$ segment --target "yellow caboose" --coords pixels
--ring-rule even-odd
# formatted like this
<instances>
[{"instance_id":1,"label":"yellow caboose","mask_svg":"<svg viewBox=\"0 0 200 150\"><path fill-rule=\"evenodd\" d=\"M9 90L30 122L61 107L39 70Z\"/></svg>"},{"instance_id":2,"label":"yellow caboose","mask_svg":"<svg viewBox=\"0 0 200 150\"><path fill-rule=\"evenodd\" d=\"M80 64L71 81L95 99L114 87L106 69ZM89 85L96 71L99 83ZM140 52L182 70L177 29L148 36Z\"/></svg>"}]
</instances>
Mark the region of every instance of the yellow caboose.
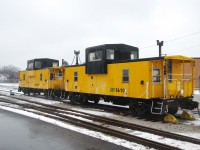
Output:
<instances>
[{"instance_id":1,"label":"yellow caboose","mask_svg":"<svg viewBox=\"0 0 200 150\"><path fill-rule=\"evenodd\" d=\"M59 97L63 96L64 92L63 79L63 69L59 67L59 62L58 60L43 58L45 59L37 59L29 60L27 63L27 70L19 72L19 91L25 92L23 93L26 94L30 95L30 93L39 93L37 94L43 93L47 97L53 97L51 98Z\"/></svg>"},{"instance_id":2,"label":"yellow caboose","mask_svg":"<svg viewBox=\"0 0 200 150\"><path fill-rule=\"evenodd\" d=\"M189 109L193 109L198 107L198 103L193 101L192 102L193 94L193 84L194 80L193 75L194 71L193 70L195 62L194 59L183 56L170 56L151 58L143 59L139 59L139 52L138 48L123 44L108 44L92 47L86 49L86 63L83 65L69 66L65 68L65 75L64 79L65 85L65 91L69 93L69 98L72 102L81 103L89 101L94 101L96 104L101 98L106 102L112 102L113 104L124 105L128 105L134 114L140 115L148 113L157 114L164 114L169 113L174 114L178 111L178 107ZM189 65L190 69L189 74L185 72L184 65Z\"/></svg>"}]
</instances>

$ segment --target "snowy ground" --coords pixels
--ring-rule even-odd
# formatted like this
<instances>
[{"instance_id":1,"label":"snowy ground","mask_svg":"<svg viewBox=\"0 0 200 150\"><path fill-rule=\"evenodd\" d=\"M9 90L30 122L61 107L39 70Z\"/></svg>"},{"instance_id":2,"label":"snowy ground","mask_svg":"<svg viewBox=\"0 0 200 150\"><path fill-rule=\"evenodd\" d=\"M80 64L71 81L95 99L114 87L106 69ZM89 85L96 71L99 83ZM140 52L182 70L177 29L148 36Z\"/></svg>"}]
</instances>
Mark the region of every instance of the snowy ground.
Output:
<instances>
[{"instance_id":1,"label":"snowy ground","mask_svg":"<svg viewBox=\"0 0 200 150\"><path fill-rule=\"evenodd\" d=\"M181 121L181 124L177 125L164 123L162 122L155 122L147 121L142 119L134 118L131 116L126 116L116 115L111 113L105 112L102 110L83 108L79 106L75 106L64 104L60 102L42 100L38 98L34 98L30 97L30 100L38 101L53 105L60 106L77 110L97 115L104 116L120 120L137 124L154 128L167 131L189 136L200 139L200 119L198 115L196 113L195 116L196 120L190 121ZM0 106L1 109L3 109L24 115L51 123L59 126L65 128L69 129L97 138L126 147L132 149L148 149L148 148L138 144L130 142L103 134L92 131L71 125L42 116L37 115L28 112ZM131 134L148 139L154 140L163 143L171 145L178 147L182 149L200 149L200 145L193 144L185 142L170 139L138 131L132 131L125 129L118 129ZM8 91L13 90L17 90L18 86L18 84L0 84L0 93L2 89ZM200 102L200 95L198 91L195 91L195 96L194 100L195 100Z\"/></svg>"}]
</instances>

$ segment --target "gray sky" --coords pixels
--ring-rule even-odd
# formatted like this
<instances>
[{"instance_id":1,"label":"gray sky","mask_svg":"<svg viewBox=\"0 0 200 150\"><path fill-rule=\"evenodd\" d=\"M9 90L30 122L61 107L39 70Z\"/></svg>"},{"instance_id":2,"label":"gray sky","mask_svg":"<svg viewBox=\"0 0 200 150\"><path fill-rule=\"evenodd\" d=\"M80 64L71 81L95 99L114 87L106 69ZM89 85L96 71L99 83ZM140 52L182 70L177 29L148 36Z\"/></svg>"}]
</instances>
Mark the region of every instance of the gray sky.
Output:
<instances>
[{"instance_id":1,"label":"gray sky","mask_svg":"<svg viewBox=\"0 0 200 150\"><path fill-rule=\"evenodd\" d=\"M122 43L138 47L140 50L140 58L158 56L158 48L156 45L156 40L164 40L163 53L170 55L179 54L194 57L200 57L200 1L198 0L0 0L0 66L9 65L14 65L25 70L27 60L37 58L52 58L61 60L63 58L71 64L74 56L74 50L81 50L81 61L85 62L85 48L102 44L117 43Z\"/></svg>"}]
</instances>

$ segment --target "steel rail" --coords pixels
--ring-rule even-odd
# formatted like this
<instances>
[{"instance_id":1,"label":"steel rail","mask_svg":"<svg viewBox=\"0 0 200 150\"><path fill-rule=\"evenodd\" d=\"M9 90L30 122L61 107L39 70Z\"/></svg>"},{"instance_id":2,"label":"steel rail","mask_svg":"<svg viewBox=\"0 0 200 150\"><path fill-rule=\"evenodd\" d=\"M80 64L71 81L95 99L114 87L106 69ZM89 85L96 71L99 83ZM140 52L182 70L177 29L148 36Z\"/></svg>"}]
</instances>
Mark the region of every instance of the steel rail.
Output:
<instances>
[{"instance_id":1,"label":"steel rail","mask_svg":"<svg viewBox=\"0 0 200 150\"><path fill-rule=\"evenodd\" d=\"M85 118L90 119L94 121L99 121L104 122L108 124L113 125L120 127L127 128L134 130L137 130L154 134L165 137L178 140L189 142L196 144L200 144L200 139L198 139L190 137L177 134L160 130L155 129L138 125L135 124L122 121L121 121L114 119L103 117L96 115L83 112L66 108L59 107L57 106L53 106L51 105L38 102L33 102L39 105L42 105L47 107L51 107L55 109L59 109L67 111L70 111L76 113L80 113L78 114L71 114L73 115L80 116ZM15 98L19 100L21 100L25 101L30 102L30 101L23 98L13 97L15 96L9 96L7 97ZM86 115L88 116L85 116Z\"/></svg>"},{"instance_id":2,"label":"steel rail","mask_svg":"<svg viewBox=\"0 0 200 150\"><path fill-rule=\"evenodd\" d=\"M190 137L177 134L160 130L155 129L138 125L117 120L109 118L103 117L96 115L91 114L83 112L70 109L66 108L59 107L57 106L53 106L51 105L38 102L36 102L24 99L25 98L20 98L13 96L9 96L5 95L5 96L28 102L30 102L47 107L51 107L52 108L57 109L74 112L75 113L80 113L78 114L73 114L72 112L72 115L80 116L94 121L100 121L108 124L113 125L120 127L128 128L133 130L137 130L154 134L161 136L162 136L173 139L189 142L196 144L200 144L200 139L198 139Z\"/></svg>"},{"instance_id":3,"label":"steel rail","mask_svg":"<svg viewBox=\"0 0 200 150\"><path fill-rule=\"evenodd\" d=\"M100 132L113 136L123 139L140 144L157 149L170 150L175 150L179 149L179 148L167 145L157 142L153 141L143 138L129 134L119 131L99 125L79 119L68 116L62 114L54 113L54 111L45 110L45 108L38 108L38 106L32 106L29 104L25 104L14 102L10 100L6 100L2 98L0 98L1 101L7 103L9 103L22 106L26 108L33 109L37 108L36 109L36 110L41 111L45 113L44 116L62 121L75 125L86 128L90 130L94 130L95 131ZM28 111L33 113L40 114L42 113L29 110ZM51 116L54 115L56 116ZM47 113L49 114L46 114Z\"/></svg>"}]
</instances>

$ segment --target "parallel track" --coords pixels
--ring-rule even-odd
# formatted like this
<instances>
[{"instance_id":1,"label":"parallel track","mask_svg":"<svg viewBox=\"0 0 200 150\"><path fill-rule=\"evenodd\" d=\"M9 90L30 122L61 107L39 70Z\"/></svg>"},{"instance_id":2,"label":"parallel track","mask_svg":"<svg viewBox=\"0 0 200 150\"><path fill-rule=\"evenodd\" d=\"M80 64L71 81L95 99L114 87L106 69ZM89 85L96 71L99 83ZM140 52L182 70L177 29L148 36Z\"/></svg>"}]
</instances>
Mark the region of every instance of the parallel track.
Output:
<instances>
[{"instance_id":1,"label":"parallel track","mask_svg":"<svg viewBox=\"0 0 200 150\"><path fill-rule=\"evenodd\" d=\"M146 139L142 138L132 135L122 132L99 125L78 119L61 114L56 113L55 111L51 111L48 109L43 107L33 106L29 104L22 104L15 102L11 102L11 101L0 98L0 101L7 103L18 105L24 107L24 108L33 109L40 111L41 112L36 112L31 110L27 110L30 112L41 115L41 114L47 117L51 118L65 122L75 125L80 126L78 127L83 127L87 129L92 130L103 133L113 136L123 139L140 144L157 149L169 150L173 150L180 149L175 147L156 142Z\"/></svg>"},{"instance_id":2,"label":"parallel track","mask_svg":"<svg viewBox=\"0 0 200 150\"><path fill-rule=\"evenodd\" d=\"M89 129L101 132L121 138L147 146L159 149L174 149L174 147L168 148L164 147L167 145L157 146L161 144L156 142L152 144L152 141L145 139L145 142L143 141L144 139L143 138L135 137L133 139L132 135L117 131L109 128L109 129L86 121L81 120L71 117L64 115L64 114L77 116L80 117L90 120L96 121L107 124L130 129L135 130L137 130L150 133L155 134L166 137L189 142L196 144L200 144L200 140L198 139L193 138L176 134L171 133L154 129L137 125L120 121L108 118L98 116L82 112L64 108L59 107L46 104L38 102L33 102L22 98L11 96L7 96L7 97L19 100L30 103L33 103L41 106L37 106L29 104L20 104L19 102L8 100L4 98L1 98L1 101L7 103L11 103L13 104L22 106L22 107L34 109L43 112L48 113L45 116L66 122Z\"/></svg>"}]
</instances>

